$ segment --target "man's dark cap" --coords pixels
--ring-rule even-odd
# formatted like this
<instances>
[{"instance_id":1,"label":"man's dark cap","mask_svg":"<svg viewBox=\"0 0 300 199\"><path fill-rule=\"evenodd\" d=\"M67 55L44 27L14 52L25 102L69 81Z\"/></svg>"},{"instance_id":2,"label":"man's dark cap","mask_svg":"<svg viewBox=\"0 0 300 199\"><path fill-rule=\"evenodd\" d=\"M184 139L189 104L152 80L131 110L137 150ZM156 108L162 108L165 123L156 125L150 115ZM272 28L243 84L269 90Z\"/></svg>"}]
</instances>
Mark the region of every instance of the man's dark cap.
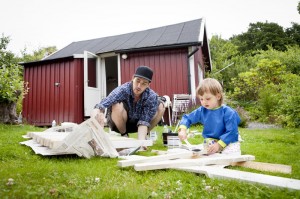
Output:
<instances>
[{"instance_id":1,"label":"man's dark cap","mask_svg":"<svg viewBox=\"0 0 300 199\"><path fill-rule=\"evenodd\" d=\"M134 75L134 77L140 77L145 79L149 81L150 83L152 80L153 73L152 69L146 66L139 66L136 70L136 71Z\"/></svg>"}]
</instances>

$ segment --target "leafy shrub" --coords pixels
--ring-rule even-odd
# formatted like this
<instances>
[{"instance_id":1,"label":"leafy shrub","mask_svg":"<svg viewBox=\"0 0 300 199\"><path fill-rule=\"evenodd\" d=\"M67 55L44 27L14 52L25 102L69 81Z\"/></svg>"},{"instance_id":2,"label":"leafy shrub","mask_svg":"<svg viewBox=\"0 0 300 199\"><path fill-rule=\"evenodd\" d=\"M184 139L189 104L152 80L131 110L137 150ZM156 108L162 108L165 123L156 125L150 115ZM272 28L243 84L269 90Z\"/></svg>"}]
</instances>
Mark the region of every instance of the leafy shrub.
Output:
<instances>
[{"instance_id":1,"label":"leafy shrub","mask_svg":"<svg viewBox=\"0 0 300 199\"><path fill-rule=\"evenodd\" d=\"M279 86L280 91L277 94L279 102L278 101L277 115L278 113L279 122L283 125L289 127L294 127L299 128L300 126L300 76L293 74L287 74L283 75L285 82Z\"/></svg>"},{"instance_id":2,"label":"leafy shrub","mask_svg":"<svg viewBox=\"0 0 300 199\"><path fill-rule=\"evenodd\" d=\"M234 78L232 82L235 86L235 90L230 96L233 100L242 101L253 102L251 106L247 107L247 109L250 113L252 119L263 122L280 124L287 127L300 127L300 76L292 73L286 70L286 67L276 60L271 61L269 60L261 60L256 67L247 72L239 74L238 78Z\"/></svg>"},{"instance_id":3,"label":"leafy shrub","mask_svg":"<svg viewBox=\"0 0 300 199\"><path fill-rule=\"evenodd\" d=\"M293 74L285 74L280 77L283 81L282 83L277 85L271 84L266 85L264 88L260 89L256 112L261 121L265 122L276 123L280 124L287 127L300 127L300 76ZM255 111L252 112L255 113Z\"/></svg>"},{"instance_id":4,"label":"leafy shrub","mask_svg":"<svg viewBox=\"0 0 300 199\"><path fill-rule=\"evenodd\" d=\"M259 60L264 59L274 60L275 59L279 60L282 64L286 66L287 71L288 71L294 74L300 75L300 55L299 57L300 51L300 46L287 46L287 50L283 52L284 51L280 51L276 50L270 46L268 46L268 50L267 51L259 50L256 55L255 57Z\"/></svg>"},{"instance_id":5,"label":"leafy shrub","mask_svg":"<svg viewBox=\"0 0 300 199\"><path fill-rule=\"evenodd\" d=\"M278 107L279 100L278 91L279 90L278 86L271 83L260 89L259 90L259 97L257 105L257 108L259 112L260 116L260 118L264 118L263 122L267 122L274 123L276 122L276 111Z\"/></svg>"},{"instance_id":6,"label":"leafy shrub","mask_svg":"<svg viewBox=\"0 0 300 199\"><path fill-rule=\"evenodd\" d=\"M23 88L26 87L20 77L19 73L19 69L16 65L16 67L8 67L10 68L3 66L5 67L0 67L0 77L1 75L0 82L0 103L3 102L16 102L21 94L25 94L28 90Z\"/></svg>"},{"instance_id":7,"label":"leafy shrub","mask_svg":"<svg viewBox=\"0 0 300 199\"><path fill-rule=\"evenodd\" d=\"M281 62L277 60L272 60L264 59L260 60L255 68L250 69L250 71L244 72L239 74L237 78L232 78L232 85L234 86L234 90L231 96L234 100L253 101L257 101L258 98L259 88L263 88L266 85L272 83L276 85L281 83L283 79L280 79L280 75L286 72L286 68Z\"/></svg>"},{"instance_id":8,"label":"leafy shrub","mask_svg":"<svg viewBox=\"0 0 300 199\"><path fill-rule=\"evenodd\" d=\"M12 103L17 104L17 108L20 112L22 105L22 100L25 94L27 93L28 89L27 84L24 84L24 81L22 79L22 68L17 64L18 60L13 53L12 53L6 49L8 44L10 40L9 37L2 36L2 38L0 38L0 78L0 103L5 106ZM15 110L12 111L15 112ZM14 113L9 113L12 114Z\"/></svg>"}]
</instances>

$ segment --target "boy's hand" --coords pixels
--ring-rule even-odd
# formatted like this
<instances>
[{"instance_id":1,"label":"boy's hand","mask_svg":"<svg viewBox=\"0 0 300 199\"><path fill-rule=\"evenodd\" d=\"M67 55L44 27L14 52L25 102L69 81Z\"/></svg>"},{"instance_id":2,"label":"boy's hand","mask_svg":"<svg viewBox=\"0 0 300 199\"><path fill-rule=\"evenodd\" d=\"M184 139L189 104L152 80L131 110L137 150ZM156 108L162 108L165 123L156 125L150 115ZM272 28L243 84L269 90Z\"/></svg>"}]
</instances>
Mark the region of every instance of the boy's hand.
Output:
<instances>
[{"instance_id":1,"label":"boy's hand","mask_svg":"<svg viewBox=\"0 0 300 199\"><path fill-rule=\"evenodd\" d=\"M209 154L213 154L218 152L222 150L222 146L216 142L215 143L208 146L207 153Z\"/></svg>"},{"instance_id":2,"label":"boy's hand","mask_svg":"<svg viewBox=\"0 0 300 199\"><path fill-rule=\"evenodd\" d=\"M180 140L184 140L187 139L186 129L179 129L178 134L178 136Z\"/></svg>"}]
</instances>

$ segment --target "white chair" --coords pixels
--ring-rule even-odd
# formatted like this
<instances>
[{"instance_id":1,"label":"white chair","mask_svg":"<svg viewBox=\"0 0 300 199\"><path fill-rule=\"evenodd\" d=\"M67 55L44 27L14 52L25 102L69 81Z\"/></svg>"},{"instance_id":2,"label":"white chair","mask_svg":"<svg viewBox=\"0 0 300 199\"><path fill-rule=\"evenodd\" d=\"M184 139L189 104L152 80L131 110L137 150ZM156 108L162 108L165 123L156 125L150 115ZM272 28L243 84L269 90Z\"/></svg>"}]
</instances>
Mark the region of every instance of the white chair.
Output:
<instances>
[{"instance_id":1,"label":"white chair","mask_svg":"<svg viewBox=\"0 0 300 199\"><path fill-rule=\"evenodd\" d=\"M168 95L165 95L163 96L166 100L164 104L164 107L168 109L168 114L169 122L169 126L172 126L171 116L170 112L170 108L172 105L170 98Z\"/></svg>"},{"instance_id":2,"label":"white chair","mask_svg":"<svg viewBox=\"0 0 300 199\"><path fill-rule=\"evenodd\" d=\"M187 113L192 104L192 98L190 94L174 94L173 98L172 109L172 123L175 124L177 122L178 118L182 116L182 114Z\"/></svg>"}]
</instances>

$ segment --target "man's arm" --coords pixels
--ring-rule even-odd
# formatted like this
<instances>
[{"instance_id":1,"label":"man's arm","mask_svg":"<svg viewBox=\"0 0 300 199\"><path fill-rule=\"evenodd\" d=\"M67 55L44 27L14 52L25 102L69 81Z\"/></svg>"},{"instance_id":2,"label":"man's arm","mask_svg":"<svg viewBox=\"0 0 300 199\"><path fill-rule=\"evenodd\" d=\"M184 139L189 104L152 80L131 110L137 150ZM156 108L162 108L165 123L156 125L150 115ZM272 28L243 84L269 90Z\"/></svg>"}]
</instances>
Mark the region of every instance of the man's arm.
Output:
<instances>
[{"instance_id":1,"label":"man's arm","mask_svg":"<svg viewBox=\"0 0 300 199\"><path fill-rule=\"evenodd\" d=\"M138 128L138 140L146 140L147 135L148 131L148 127L143 125L139 125Z\"/></svg>"},{"instance_id":2,"label":"man's arm","mask_svg":"<svg viewBox=\"0 0 300 199\"><path fill-rule=\"evenodd\" d=\"M124 92L126 88L126 85L124 84L116 88L105 98L99 103L94 106L96 107L92 110L91 115L91 117L93 117L99 122L102 127L104 127L105 121L105 114L104 116L105 109L111 106L115 103L121 101L125 97Z\"/></svg>"}]
</instances>

